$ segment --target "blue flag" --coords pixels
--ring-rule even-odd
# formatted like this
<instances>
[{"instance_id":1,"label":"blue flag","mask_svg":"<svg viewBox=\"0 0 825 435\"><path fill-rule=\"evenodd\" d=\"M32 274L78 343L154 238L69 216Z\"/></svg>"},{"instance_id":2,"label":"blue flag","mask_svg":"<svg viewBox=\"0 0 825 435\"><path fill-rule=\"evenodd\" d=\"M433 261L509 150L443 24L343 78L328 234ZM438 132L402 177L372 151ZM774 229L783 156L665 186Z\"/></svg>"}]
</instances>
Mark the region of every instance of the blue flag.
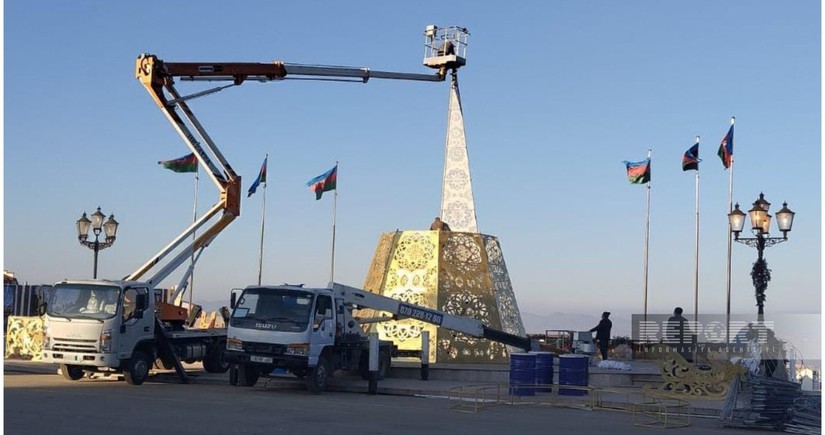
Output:
<instances>
[{"instance_id":1,"label":"blue flag","mask_svg":"<svg viewBox=\"0 0 825 435\"><path fill-rule=\"evenodd\" d=\"M266 184L266 179L267 165L268 155L264 161L258 175L253 183L250 187L248 191L248 197L255 193L258 187L262 183Z\"/></svg>"}]
</instances>

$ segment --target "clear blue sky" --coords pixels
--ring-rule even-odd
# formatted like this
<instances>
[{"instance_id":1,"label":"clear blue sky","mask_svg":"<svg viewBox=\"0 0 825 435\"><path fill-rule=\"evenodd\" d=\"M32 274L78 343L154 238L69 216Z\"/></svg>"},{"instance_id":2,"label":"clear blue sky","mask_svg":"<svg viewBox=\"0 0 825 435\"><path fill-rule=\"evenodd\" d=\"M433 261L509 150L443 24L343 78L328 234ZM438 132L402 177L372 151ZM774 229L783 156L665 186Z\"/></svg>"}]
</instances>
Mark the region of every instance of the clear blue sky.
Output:
<instances>
[{"instance_id":1,"label":"clear blue sky","mask_svg":"<svg viewBox=\"0 0 825 435\"><path fill-rule=\"evenodd\" d=\"M734 198L746 211L762 190L777 211L785 200L797 215L790 241L766 251L773 278L767 292L766 313L819 313L821 304L821 14L819 1L566 1L498 3L437 2L167 2L161 7L132 2L31 1L5 3L4 266L29 284L92 276L92 252L76 243L75 220L99 206L121 222L117 243L100 254L100 276L117 279L136 269L187 226L192 216L192 177L159 168L157 162L190 152L133 75L135 57L146 51L169 61L270 61L357 66L404 72L431 72L421 65L425 25L462 25L471 31L466 67L459 70L479 229L499 237L521 311L535 315L574 314L595 325L602 310L613 311L618 330L629 328L629 315L642 311L645 187L628 184L622 160L641 160L653 148L649 278L649 313L668 313L678 304L693 312L694 174L680 170L681 155L701 134L700 241L700 313L724 313L728 175L715 154L732 116L736 116ZM339 162L336 281L361 286L381 232L427 228L439 209L449 84L373 80L366 84L307 82L251 83L191 102L191 107L248 187L269 152L264 282L327 284L331 236L332 196L317 201L303 183ZM242 203L242 215L205 251L196 274L195 300L225 300L228 290L256 282L262 191ZM749 273L756 249L733 245L733 313L756 313ZM202 212L218 200L214 186L202 176L198 201ZM208 86L179 82L181 93L195 92Z\"/></svg>"}]
</instances>

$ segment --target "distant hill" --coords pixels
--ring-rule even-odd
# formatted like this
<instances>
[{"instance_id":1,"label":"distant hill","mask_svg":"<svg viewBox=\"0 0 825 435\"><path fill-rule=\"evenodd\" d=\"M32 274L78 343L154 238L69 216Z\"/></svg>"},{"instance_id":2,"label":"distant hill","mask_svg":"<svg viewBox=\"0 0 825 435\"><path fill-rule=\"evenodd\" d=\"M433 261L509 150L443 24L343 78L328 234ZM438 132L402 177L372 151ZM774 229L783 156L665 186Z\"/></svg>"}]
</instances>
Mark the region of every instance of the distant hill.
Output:
<instances>
[{"instance_id":1,"label":"distant hill","mask_svg":"<svg viewBox=\"0 0 825 435\"><path fill-rule=\"evenodd\" d=\"M547 314L536 314L525 312L521 312L522 318L527 334L544 334L546 330L588 331L597 325L600 319L600 313L590 313L586 314L578 313L567 313L555 312ZM613 323L612 336L630 336L630 329L629 331L630 320L619 316L611 315L610 319Z\"/></svg>"}]
</instances>

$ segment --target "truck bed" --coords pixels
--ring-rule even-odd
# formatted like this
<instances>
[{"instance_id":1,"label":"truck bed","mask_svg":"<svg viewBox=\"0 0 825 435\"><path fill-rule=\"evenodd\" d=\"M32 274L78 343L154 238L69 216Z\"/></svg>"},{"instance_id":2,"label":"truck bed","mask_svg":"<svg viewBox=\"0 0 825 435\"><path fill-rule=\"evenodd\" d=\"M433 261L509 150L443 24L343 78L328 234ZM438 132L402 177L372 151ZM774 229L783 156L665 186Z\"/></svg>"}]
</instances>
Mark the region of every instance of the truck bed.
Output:
<instances>
[{"instance_id":1,"label":"truck bed","mask_svg":"<svg viewBox=\"0 0 825 435\"><path fill-rule=\"evenodd\" d=\"M180 331L166 331L166 335L170 340L181 339L186 339L206 337L218 337L227 335L227 328L211 328L209 329L188 329Z\"/></svg>"}]
</instances>

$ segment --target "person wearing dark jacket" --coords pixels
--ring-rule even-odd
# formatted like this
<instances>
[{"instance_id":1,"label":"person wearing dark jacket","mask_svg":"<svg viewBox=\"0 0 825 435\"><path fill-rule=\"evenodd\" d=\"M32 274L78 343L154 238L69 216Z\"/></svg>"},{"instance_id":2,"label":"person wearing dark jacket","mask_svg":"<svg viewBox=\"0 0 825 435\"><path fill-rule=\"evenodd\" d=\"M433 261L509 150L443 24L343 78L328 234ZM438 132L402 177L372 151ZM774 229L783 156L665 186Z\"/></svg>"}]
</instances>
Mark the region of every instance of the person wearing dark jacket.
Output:
<instances>
[{"instance_id":1,"label":"person wearing dark jacket","mask_svg":"<svg viewBox=\"0 0 825 435\"><path fill-rule=\"evenodd\" d=\"M608 318L611 313L609 312L603 312L602 317L598 325L590 330L590 332L596 332L596 338L602 358L602 360L607 360L608 354L608 348L611 330L612 326L612 322Z\"/></svg>"}]
</instances>

